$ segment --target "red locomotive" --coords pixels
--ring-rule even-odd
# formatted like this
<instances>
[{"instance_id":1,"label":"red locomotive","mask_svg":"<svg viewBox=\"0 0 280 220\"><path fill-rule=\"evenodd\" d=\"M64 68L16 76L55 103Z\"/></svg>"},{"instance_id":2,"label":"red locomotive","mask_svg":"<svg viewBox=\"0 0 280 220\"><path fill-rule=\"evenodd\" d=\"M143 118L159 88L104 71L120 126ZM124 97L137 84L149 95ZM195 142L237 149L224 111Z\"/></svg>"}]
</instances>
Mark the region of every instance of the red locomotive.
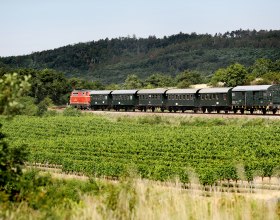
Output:
<instances>
[{"instance_id":1,"label":"red locomotive","mask_svg":"<svg viewBox=\"0 0 280 220\"><path fill-rule=\"evenodd\" d=\"M84 109L88 109L90 106L90 95L92 90L73 90L70 97L70 106L72 106L76 108Z\"/></svg>"}]
</instances>

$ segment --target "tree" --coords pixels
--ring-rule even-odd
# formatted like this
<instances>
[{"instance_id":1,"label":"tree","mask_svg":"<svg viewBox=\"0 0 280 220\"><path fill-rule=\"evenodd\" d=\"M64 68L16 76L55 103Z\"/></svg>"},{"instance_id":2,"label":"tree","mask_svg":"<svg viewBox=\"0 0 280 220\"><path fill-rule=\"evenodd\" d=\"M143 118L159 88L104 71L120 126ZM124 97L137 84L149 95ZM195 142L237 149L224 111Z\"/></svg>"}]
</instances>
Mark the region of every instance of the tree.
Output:
<instances>
[{"instance_id":1,"label":"tree","mask_svg":"<svg viewBox=\"0 0 280 220\"><path fill-rule=\"evenodd\" d=\"M224 83L225 86L233 87L239 85L243 85L247 82L248 74L248 73L245 67L242 65L238 63L231 65L225 69L222 68L217 70L211 79L211 83L216 86L218 82L220 82Z\"/></svg>"},{"instance_id":2,"label":"tree","mask_svg":"<svg viewBox=\"0 0 280 220\"><path fill-rule=\"evenodd\" d=\"M4 141L5 135L0 131L0 201L10 200L14 200L20 189L17 184L22 174L22 170L21 168L27 155L22 147L18 148L10 148L8 144ZM17 100L29 89L30 85L28 82L28 77L26 76L22 79L15 73L11 74L5 74L0 80L0 114L4 114L12 116L21 108L21 104ZM0 123L0 128L1 130L2 126Z\"/></svg>"},{"instance_id":3,"label":"tree","mask_svg":"<svg viewBox=\"0 0 280 220\"><path fill-rule=\"evenodd\" d=\"M31 83L31 87L30 96L34 97L36 99L36 103L39 103L47 97L50 97L55 104L61 104L62 102L61 98L67 93L68 93L72 90L67 82L67 80L63 74L54 70L46 69L43 70L38 72L33 73L32 77L30 81Z\"/></svg>"},{"instance_id":4,"label":"tree","mask_svg":"<svg viewBox=\"0 0 280 220\"><path fill-rule=\"evenodd\" d=\"M30 87L28 80L31 78L28 76L19 77L17 73L12 73L14 74L5 74L0 80L0 114L11 115L12 115L16 114L18 110L22 107L22 105L18 100L24 93L25 95L27 91Z\"/></svg>"},{"instance_id":5,"label":"tree","mask_svg":"<svg viewBox=\"0 0 280 220\"><path fill-rule=\"evenodd\" d=\"M201 74L197 72L193 71L190 72L190 71L185 70L185 71L177 75L175 79L176 83L178 88L186 88L193 84L198 84L203 82L203 80Z\"/></svg>"},{"instance_id":6,"label":"tree","mask_svg":"<svg viewBox=\"0 0 280 220\"><path fill-rule=\"evenodd\" d=\"M212 77L210 81L210 82L213 86L217 86L219 82L224 83L225 83L226 79L226 70L225 68L221 68L217 70Z\"/></svg>"},{"instance_id":7,"label":"tree","mask_svg":"<svg viewBox=\"0 0 280 220\"><path fill-rule=\"evenodd\" d=\"M125 81L124 86L125 89L139 89L143 87L143 83L139 78L137 75L133 74L129 75L128 75Z\"/></svg>"},{"instance_id":8,"label":"tree","mask_svg":"<svg viewBox=\"0 0 280 220\"><path fill-rule=\"evenodd\" d=\"M226 69L225 82L225 86L234 87L240 85L244 85L247 79L247 75L248 73L245 67L242 65L238 63L231 65Z\"/></svg>"},{"instance_id":9,"label":"tree","mask_svg":"<svg viewBox=\"0 0 280 220\"><path fill-rule=\"evenodd\" d=\"M164 75L159 73L156 73L148 77L145 81L146 87L153 88L158 88L174 86L174 83L171 77L171 76Z\"/></svg>"},{"instance_id":10,"label":"tree","mask_svg":"<svg viewBox=\"0 0 280 220\"><path fill-rule=\"evenodd\" d=\"M262 58L261 59L257 59L252 67L253 71L252 69L252 74L256 77L260 77L267 73L271 71L273 63L271 60Z\"/></svg>"}]
</instances>

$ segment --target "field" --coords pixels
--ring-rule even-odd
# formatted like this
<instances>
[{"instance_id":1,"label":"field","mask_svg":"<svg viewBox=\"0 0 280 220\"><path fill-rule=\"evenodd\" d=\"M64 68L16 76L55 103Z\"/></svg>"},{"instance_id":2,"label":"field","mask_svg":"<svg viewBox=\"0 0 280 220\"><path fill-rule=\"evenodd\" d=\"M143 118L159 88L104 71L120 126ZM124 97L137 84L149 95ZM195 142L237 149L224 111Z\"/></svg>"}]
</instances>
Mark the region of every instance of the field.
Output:
<instances>
[{"instance_id":1,"label":"field","mask_svg":"<svg viewBox=\"0 0 280 220\"><path fill-rule=\"evenodd\" d=\"M280 180L280 135L280 120L257 118L229 118L180 115L173 116L132 114L81 114L72 110L57 114L53 112L47 117L16 116L13 120L0 119L3 124L3 131L7 136L6 141L13 146L24 146L29 153L27 165L50 171L51 177L44 171L37 177L27 168L25 180L26 188L20 196L26 199L18 205L0 207L0 218L11 219L164 219L280 219Z\"/></svg>"},{"instance_id":2,"label":"field","mask_svg":"<svg viewBox=\"0 0 280 220\"><path fill-rule=\"evenodd\" d=\"M11 121L5 121L1 119L4 125L3 129L8 136L8 140L13 146L25 145L30 153L28 164L43 164L50 167L55 166L62 167L63 172L116 179L128 175L134 175L141 178L153 180L166 181L178 179L183 183L188 184L193 176L197 177L202 185L213 185L225 180L237 181L241 180L252 181L255 176L263 177L280 176L280 134L280 120L252 119L195 118L190 116L182 117L144 116L137 117L84 115L79 117L68 117L60 115L51 117L35 117L19 116Z\"/></svg>"}]
</instances>

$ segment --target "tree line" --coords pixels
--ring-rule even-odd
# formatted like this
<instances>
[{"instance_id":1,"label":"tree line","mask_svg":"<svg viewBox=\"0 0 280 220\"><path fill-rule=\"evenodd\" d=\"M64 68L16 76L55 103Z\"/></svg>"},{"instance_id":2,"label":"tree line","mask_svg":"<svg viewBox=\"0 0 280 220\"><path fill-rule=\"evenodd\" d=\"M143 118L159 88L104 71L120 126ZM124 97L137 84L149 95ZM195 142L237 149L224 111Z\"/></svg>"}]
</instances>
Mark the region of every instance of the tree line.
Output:
<instances>
[{"instance_id":1,"label":"tree line","mask_svg":"<svg viewBox=\"0 0 280 220\"><path fill-rule=\"evenodd\" d=\"M261 84L280 84L280 60L273 61L269 59L265 59L261 58L256 60L251 66L247 67L239 63L235 63L223 68L219 68L210 76L206 76L197 71L187 69L179 73L174 76L161 73L155 73L143 79L138 75L134 73L129 74L123 82L116 84L118 83L105 84L99 81L91 81L75 77L68 78L61 72L55 70L49 69L38 70L34 69L23 69L25 68L16 69L5 66L0 67L0 77L2 78L9 73L11 74L15 72L21 77L27 77L30 84L30 89L26 96L20 98L20 102L26 105L25 112L31 114L40 114L46 110L47 106L52 104L59 105L64 105L68 103L71 91L77 89L106 90L131 89L158 88L189 88L191 85L204 83L210 86L228 86L233 87L238 85Z\"/></svg>"},{"instance_id":2,"label":"tree line","mask_svg":"<svg viewBox=\"0 0 280 220\"><path fill-rule=\"evenodd\" d=\"M237 30L232 32L218 33L214 35L190 33L192 34L181 33L161 38L153 36L146 38L138 38L135 36L122 37L110 39L106 38L101 40L75 44L62 47L56 49L33 53L29 55L8 57L0 57L0 63L13 68L29 68L38 70L51 69L62 72L69 78L74 77L81 78L93 81L99 81L105 84L115 83L120 84L131 74L136 74L142 81L156 73L167 75L174 77L185 70L195 71L204 76L211 76L217 69L226 67L237 62L247 67L253 65L256 59L260 58L269 59L274 61L280 58L280 31L276 30L267 31L263 30L258 31L254 30Z\"/></svg>"}]
</instances>

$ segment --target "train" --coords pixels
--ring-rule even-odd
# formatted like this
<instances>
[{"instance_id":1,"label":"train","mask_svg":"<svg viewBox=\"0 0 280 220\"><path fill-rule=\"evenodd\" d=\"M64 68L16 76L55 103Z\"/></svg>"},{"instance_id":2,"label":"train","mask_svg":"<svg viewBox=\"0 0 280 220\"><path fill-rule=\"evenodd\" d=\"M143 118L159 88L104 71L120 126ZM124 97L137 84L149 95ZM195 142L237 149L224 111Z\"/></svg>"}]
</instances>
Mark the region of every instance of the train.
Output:
<instances>
[{"instance_id":1,"label":"train","mask_svg":"<svg viewBox=\"0 0 280 220\"><path fill-rule=\"evenodd\" d=\"M222 112L227 113L231 112L235 113L239 112L243 115L245 111L249 111L252 115L255 112L259 111L263 114L269 112L276 114L280 108L280 85L246 85L248 86L225 87L209 88L195 89L191 88L183 89L167 89L163 88L149 89L114 90L73 90L70 96L70 105L74 107L82 109L101 110L109 110L113 109L116 111L124 110L125 111L133 111L137 110L145 112L149 110L153 112L157 110L163 111L175 112L179 111L183 112L187 111L207 113L215 112L218 113Z\"/></svg>"}]
</instances>

